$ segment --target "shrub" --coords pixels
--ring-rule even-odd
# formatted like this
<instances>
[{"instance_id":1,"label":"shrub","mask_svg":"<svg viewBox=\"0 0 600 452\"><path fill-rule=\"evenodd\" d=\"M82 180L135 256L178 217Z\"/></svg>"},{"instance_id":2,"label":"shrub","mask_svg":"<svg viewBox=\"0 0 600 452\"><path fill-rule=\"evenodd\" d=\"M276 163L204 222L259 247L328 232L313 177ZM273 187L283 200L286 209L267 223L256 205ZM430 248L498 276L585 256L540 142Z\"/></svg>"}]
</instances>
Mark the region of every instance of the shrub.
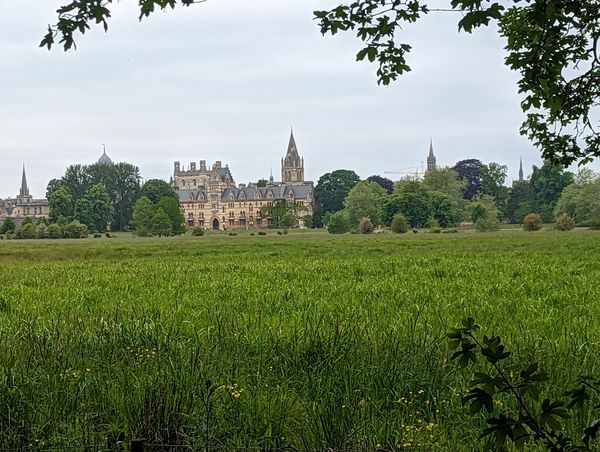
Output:
<instances>
[{"instance_id":1,"label":"shrub","mask_svg":"<svg viewBox=\"0 0 600 452\"><path fill-rule=\"evenodd\" d=\"M16 228L15 233L15 239L32 239L36 238L36 229L34 225L30 222L26 223L25 220L20 226Z\"/></svg>"},{"instance_id":2,"label":"shrub","mask_svg":"<svg viewBox=\"0 0 600 452\"><path fill-rule=\"evenodd\" d=\"M227 235L232 236L237 236L237 233L233 232L231 232Z\"/></svg>"},{"instance_id":3,"label":"shrub","mask_svg":"<svg viewBox=\"0 0 600 452\"><path fill-rule=\"evenodd\" d=\"M336 234L340 234L348 232L350 229L350 225L348 217L346 213L342 211L338 211L331 215L328 220L327 228L329 233Z\"/></svg>"},{"instance_id":4,"label":"shrub","mask_svg":"<svg viewBox=\"0 0 600 452\"><path fill-rule=\"evenodd\" d=\"M418 229L415 228L412 230L413 234L417 234L418 233Z\"/></svg>"},{"instance_id":5,"label":"shrub","mask_svg":"<svg viewBox=\"0 0 600 452\"><path fill-rule=\"evenodd\" d=\"M112 238L112 234L111 236L110 232L107 231L105 234L105 237L108 238Z\"/></svg>"},{"instance_id":6,"label":"shrub","mask_svg":"<svg viewBox=\"0 0 600 452\"><path fill-rule=\"evenodd\" d=\"M441 233L441 229L439 225L438 221L432 218L432 219L429 220L429 232L432 233Z\"/></svg>"},{"instance_id":7,"label":"shrub","mask_svg":"<svg viewBox=\"0 0 600 452\"><path fill-rule=\"evenodd\" d=\"M47 226L43 223L39 223L36 227L36 237L39 239L44 239L48 238L48 230Z\"/></svg>"},{"instance_id":8,"label":"shrub","mask_svg":"<svg viewBox=\"0 0 600 452\"><path fill-rule=\"evenodd\" d=\"M278 230L277 233L278 235L282 235L282 231Z\"/></svg>"},{"instance_id":9,"label":"shrub","mask_svg":"<svg viewBox=\"0 0 600 452\"><path fill-rule=\"evenodd\" d=\"M400 214L396 214L393 218L391 224L391 228L392 232L401 234L406 233L408 232L409 228L408 222L407 221L404 215Z\"/></svg>"},{"instance_id":10,"label":"shrub","mask_svg":"<svg viewBox=\"0 0 600 452\"><path fill-rule=\"evenodd\" d=\"M289 232L289 227L288 229L287 227L283 229L283 235L287 235Z\"/></svg>"},{"instance_id":11,"label":"shrub","mask_svg":"<svg viewBox=\"0 0 600 452\"><path fill-rule=\"evenodd\" d=\"M82 224L79 221L75 220L65 226L63 231L65 238L86 238L88 235L88 229L86 225Z\"/></svg>"},{"instance_id":12,"label":"shrub","mask_svg":"<svg viewBox=\"0 0 600 452\"><path fill-rule=\"evenodd\" d=\"M575 223L573 219L568 215L565 213L561 213L556 219L555 225L555 229L561 231L568 231L574 229L575 225Z\"/></svg>"},{"instance_id":13,"label":"shrub","mask_svg":"<svg viewBox=\"0 0 600 452\"><path fill-rule=\"evenodd\" d=\"M47 230L48 236L48 238L53 239L58 239L63 237L63 233L62 229L60 225L55 223L49 225Z\"/></svg>"},{"instance_id":14,"label":"shrub","mask_svg":"<svg viewBox=\"0 0 600 452\"><path fill-rule=\"evenodd\" d=\"M192 231L192 235L198 237L200 237L204 235L205 233L204 228L200 227L195 227Z\"/></svg>"},{"instance_id":15,"label":"shrub","mask_svg":"<svg viewBox=\"0 0 600 452\"><path fill-rule=\"evenodd\" d=\"M451 229L446 229L442 231L443 234L456 233L460 232L455 228L449 228Z\"/></svg>"},{"instance_id":16,"label":"shrub","mask_svg":"<svg viewBox=\"0 0 600 452\"><path fill-rule=\"evenodd\" d=\"M262 236L266 236L267 234L268 233L264 231L260 231L259 230L258 235Z\"/></svg>"},{"instance_id":17,"label":"shrub","mask_svg":"<svg viewBox=\"0 0 600 452\"><path fill-rule=\"evenodd\" d=\"M535 213L531 213L524 217L523 224L523 229L526 231L539 231L542 227L542 222L541 217Z\"/></svg>"},{"instance_id":18,"label":"shrub","mask_svg":"<svg viewBox=\"0 0 600 452\"><path fill-rule=\"evenodd\" d=\"M494 218L488 217L484 217L478 219L475 223L475 228L477 232L488 232L497 231L499 228L499 222Z\"/></svg>"},{"instance_id":19,"label":"shrub","mask_svg":"<svg viewBox=\"0 0 600 452\"><path fill-rule=\"evenodd\" d=\"M368 217L364 217L360 220L359 225L359 232L362 234L369 234L373 232L374 230L374 226L370 218Z\"/></svg>"},{"instance_id":20,"label":"shrub","mask_svg":"<svg viewBox=\"0 0 600 452\"><path fill-rule=\"evenodd\" d=\"M250 236L255 236L255 233L251 232L253 233L250 233Z\"/></svg>"}]
</instances>

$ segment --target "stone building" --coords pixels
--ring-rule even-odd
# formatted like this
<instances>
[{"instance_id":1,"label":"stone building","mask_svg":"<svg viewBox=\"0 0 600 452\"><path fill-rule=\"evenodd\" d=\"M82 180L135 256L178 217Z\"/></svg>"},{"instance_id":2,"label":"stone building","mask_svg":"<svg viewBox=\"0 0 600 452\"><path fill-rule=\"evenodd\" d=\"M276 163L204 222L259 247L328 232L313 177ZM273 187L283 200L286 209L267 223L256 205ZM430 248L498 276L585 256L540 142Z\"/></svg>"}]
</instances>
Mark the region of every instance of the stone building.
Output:
<instances>
[{"instance_id":1,"label":"stone building","mask_svg":"<svg viewBox=\"0 0 600 452\"><path fill-rule=\"evenodd\" d=\"M219 160L209 168L203 160L198 167L193 161L187 170L181 166L180 162L175 162L171 184L178 195L185 219L188 228L198 227L217 230L266 228L273 224L272 209L276 205L285 207L298 227L304 227L303 217L314 214L314 183L304 180L304 161L299 155L292 131L287 151L281 166L282 182L274 182L272 177L265 185L254 183L236 185L228 165L223 166Z\"/></svg>"},{"instance_id":2,"label":"stone building","mask_svg":"<svg viewBox=\"0 0 600 452\"><path fill-rule=\"evenodd\" d=\"M23 165L21 186L18 195L14 198L9 198L5 200L3 210L0 214L0 218L5 217L10 217L18 224L26 218L37 219L44 217L48 217L49 211L49 205L47 199L34 199L32 195L30 195L26 177L25 166Z\"/></svg>"}]
</instances>

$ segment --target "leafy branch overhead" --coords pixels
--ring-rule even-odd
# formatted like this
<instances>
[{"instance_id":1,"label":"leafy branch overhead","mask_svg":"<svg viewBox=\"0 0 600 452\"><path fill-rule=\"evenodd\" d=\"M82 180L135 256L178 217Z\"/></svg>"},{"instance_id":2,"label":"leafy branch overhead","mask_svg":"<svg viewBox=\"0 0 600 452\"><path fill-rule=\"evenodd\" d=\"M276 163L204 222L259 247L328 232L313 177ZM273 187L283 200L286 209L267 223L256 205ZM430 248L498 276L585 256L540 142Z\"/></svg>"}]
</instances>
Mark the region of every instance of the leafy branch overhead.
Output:
<instances>
[{"instance_id":1,"label":"leafy branch overhead","mask_svg":"<svg viewBox=\"0 0 600 452\"><path fill-rule=\"evenodd\" d=\"M387 85L411 69L405 58L412 48L409 44L400 42L399 37L404 25L412 23L432 12L461 12L458 29L471 33L475 28L497 22L502 36L506 39L506 66L520 73L519 91L524 96L521 106L527 117L521 126L521 133L529 138L541 149L544 158L566 166L574 162L585 164L600 155L600 137L594 127L599 127L600 63L600 51L598 45L600 34L600 0L515 0L499 3L481 0L450 0L451 9L433 9L421 0L357 0L326 11L315 11L315 16L323 34L336 34L342 31L352 31L365 45L357 54L358 61L366 59L378 65L377 75L379 84Z\"/></svg>"},{"instance_id":2,"label":"leafy branch overhead","mask_svg":"<svg viewBox=\"0 0 600 452\"><path fill-rule=\"evenodd\" d=\"M459 13L458 30L470 33L479 27L497 23L502 37L506 40L506 65L520 74L518 85L522 98L521 107L526 116L521 128L521 134L527 136L542 152L543 159L565 166L575 162L584 164L600 156L600 135L596 132L600 124L600 51L598 43L600 39L600 0L505 0L499 3L488 0L450 0L447 8L430 8L424 0L356 0L345 2L330 10L315 11L314 16L322 33L334 35L341 32L352 32L365 46L356 54L359 61L366 60L377 65L377 81L386 86L411 69L407 62L407 55L413 48L399 37L404 26L417 22L429 13ZM57 39L66 51L75 46L75 34L84 34L93 22L107 29L112 0L75 0L57 10L59 20L50 27L40 46L51 48ZM139 0L140 19L156 11L194 3L202 3L207 0Z\"/></svg>"}]
</instances>

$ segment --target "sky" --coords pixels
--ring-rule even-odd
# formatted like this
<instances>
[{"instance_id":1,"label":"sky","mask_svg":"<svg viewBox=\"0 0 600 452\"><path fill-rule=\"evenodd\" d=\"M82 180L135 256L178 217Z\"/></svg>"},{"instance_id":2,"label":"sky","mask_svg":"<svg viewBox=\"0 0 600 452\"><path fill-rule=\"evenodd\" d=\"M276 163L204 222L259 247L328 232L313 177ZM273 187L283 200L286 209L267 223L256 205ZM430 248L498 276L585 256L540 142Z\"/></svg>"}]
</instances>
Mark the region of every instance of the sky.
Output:
<instances>
[{"instance_id":1,"label":"sky","mask_svg":"<svg viewBox=\"0 0 600 452\"><path fill-rule=\"evenodd\" d=\"M431 138L438 165L445 166L470 157L509 166L508 184L517 177L519 160L522 156L527 175L532 164L541 165L539 153L518 131L523 118L516 84L518 75L505 68L503 42L493 27L470 34L457 32L458 13L433 13L402 31L401 39L414 47L407 59L413 70L388 87L377 86L374 64L354 61L361 44L352 34L322 37L311 11L335 6L339 2L328 0L213 0L172 11L156 13L139 22L135 1L114 3L108 34L97 27L78 39L76 51L63 52L59 46L50 51L37 47L48 25L56 20L55 9L69 0L0 0L0 198L15 197L21 184L21 165L25 164L31 194L43 198L48 180L62 176L67 165L93 163L100 157L104 144L111 159L138 165L143 179L160 178L169 180L176 160L187 168L192 161L206 160L209 165L218 160L229 165L237 184L268 178L271 169L276 180L280 178L280 161L286 151L291 125L305 166L305 178L316 182L322 174L338 169L352 169L363 178L376 174L398 179L402 174L384 174L389 171L413 172L425 162ZM597 171L600 166L596 161L590 166Z\"/></svg>"}]
</instances>

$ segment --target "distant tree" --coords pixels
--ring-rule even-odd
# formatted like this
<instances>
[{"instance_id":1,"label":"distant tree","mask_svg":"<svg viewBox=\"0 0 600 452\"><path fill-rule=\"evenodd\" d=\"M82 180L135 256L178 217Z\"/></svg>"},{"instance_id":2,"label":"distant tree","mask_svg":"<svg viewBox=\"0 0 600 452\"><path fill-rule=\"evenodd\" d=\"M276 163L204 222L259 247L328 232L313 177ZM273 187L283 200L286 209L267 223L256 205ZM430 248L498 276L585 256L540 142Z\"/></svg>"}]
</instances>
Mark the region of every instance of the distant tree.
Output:
<instances>
[{"instance_id":1,"label":"distant tree","mask_svg":"<svg viewBox=\"0 0 600 452\"><path fill-rule=\"evenodd\" d=\"M15 239L36 239L36 226L31 223L23 223L15 229Z\"/></svg>"},{"instance_id":2,"label":"distant tree","mask_svg":"<svg viewBox=\"0 0 600 452\"><path fill-rule=\"evenodd\" d=\"M504 212L504 218L513 223L521 223L526 215L535 209L535 192L530 183L526 181L516 183L509 191L509 194L507 198L507 203Z\"/></svg>"},{"instance_id":3,"label":"distant tree","mask_svg":"<svg viewBox=\"0 0 600 452\"><path fill-rule=\"evenodd\" d=\"M466 206L467 218L470 217L474 224L478 219L488 219L499 220L501 216L495 202L495 199L492 195L480 194L473 198L473 200Z\"/></svg>"},{"instance_id":4,"label":"distant tree","mask_svg":"<svg viewBox=\"0 0 600 452\"><path fill-rule=\"evenodd\" d=\"M23 221L22 220L21 225L33 224L33 219L30 217L25 217Z\"/></svg>"},{"instance_id":5,"label":"distant tree","mask_svg":"<svg viewBox=\"0 0 600 452\"><path fill-rule=\"evenodd\" d=\"M540 214L544 222L552 222L554 218L554 210L563 190L574 181L574 174L564 171L564 169L552 163L546 162L540 168L534 166L530 183L535 193L535 200L534 211Z\"/></svg>"},{"instance_id":6,"label":"distant tree","mask_svg":"<svg viewBox=\"0 0 600 452\"><path fill-rule=\"evenodd\" d=\"M326 212L336 212L344 209L344 200L349 192L360 180L359 176L354 171L341 169L322 175L319 179L315 188L315 194L317 202L317 208L314 217L315 226L319 227L323 224L321 220L323 216Z\"/></svg>"},{"instance_id":7,"label":"distant tree","mask_svg":"<svg viewBox=\"0 0 600 452\"><path fill-rule=\"evenodd\" d=\"M47 188L47 196L50 202L56 192L64 193L59 198L62 202L55 202L58 211L50 204L50 219L55 222L59 217L70 218L74 213L74 208L77 201L89 196L93 186L100 184L104 186L109 197L109 203L112 209L113 217L110 221L114 230L126 230L131 218L132 207L138 197L138 193L140 189L140 175L137 167L128 163L118 163L113 165L94 164L90 165L72 165L67 168L62 178L51 180ZM65 207L64 191L71 197L71 211Z\"/></svg>"},{"instance_id":8,"label":"distant tree","mask_svg":"<svg viewBox=\"0 0 600 452\"><path fill-rule=\"evenodd\" d=\"M92 207L92 225L90 229L99 232L105 232L114 217L114 209L110 202L110 198L104 185L100 184L97 184L92 187L88 196L87 197Z\"/></svg>"},{"instance_id":9,"label":"distant tree","mask_svg":"<svg viewBox=\"0 0 600 452\"><path fill-rule=\"evenodd\" d=\"M457 172L461 180L465 182L464 198L469 200L473 198L476 194L481 193L483 189L483 185L481 171L483 166L482 162L476 159L468 159L457 162L453 169Z\"/></svg>"},{"instance_id":10,"label":"distant tree","mask_svg":"<svg viewBox=\"0 0 600 452\"><path fill-rule=\"evenodd\" d=\"M348 232L350 229L350 224L347 213L343 211L339 211L334 213L329 213L327 221L327 229L329 233L336 234L340 234Z\"/></svg>"},{"instance_id":11,"label":"distant tree","mask_svg":"<svg viewBox=\"0 0 600 452\"><path fill-rule=\"evenodd\" d=\"M260 188L267 187L268 181L269 180L263 179L259 179L257 183L256 182L256 187Z\"/></svg>"},{"instance_id":12,"label":"distant tree","mask_svg":"<svg viewBox=\"0 0 600 452\"><path fill-rule=\"evenodd\" d=\"M160 236L168 236L172 231L172 223L171 219L168 214L164 211L162 207L158 206L155 210L153 217L152 228L153 234ZM163 199L168 199L167 197Z\"/></svg>"},{"instance_id":13,"label":"distant tree","mask_svg":"<svg viewBox=\"0 0 600 452\"><path fill-rule=\"evenodd\" d=\"M44 239L48 238L48 228L46 224L42 223L41 223L36 226L36 237L39 239Z\"/></svg>"},{"instance_id":14,"label":"distant tree","mask_svg":"<svg viewBox=\"0 0 600 452\"><path fill-rule=\"evenodd\" d=\"M555 207L554 213L557 217L562 214L566 214L574 220L577 225L595 227L600 224L600 178L592 176L581 180L582 184L575 183L568 186L564 189Z\"/></svg>"},{"instance_id":15,"label":"distant tree","mask_svg":"<svg viewBox=\"0 0 600 452\"><path fill-rule=\"evenodd\" d=\"M385 189L381 187L378 183L374 182L361 181L350 190L344 202L345 207L351 227L357 227L362 218L369 217L374 225L382 225L385 215L385 204L387 193Z\"/></svg>"},{"instance_id":16,"label":"distant tree","mask_svg":"<svg viewBox=\"0 0 600 452\"><path fill-rule=\"evenodd\" d=\"M484 195L488 195L494 198L496 206L501 213L504 211L506 205L508 194L508 189L505 185L508 167L494 162L490 162L489 164L484 164L481 168L482 192Z\"/></svg>"},{"instance_id":17,"label":"distant tree","mask_svg":"<svg viewBox=\"0 0 600 452\"><path fill-rule=\"evenodd\" d=\"M433 217L438 222L441 227L446 228L456 226L461 221L462 215L459 205L456 199L447 194L435 191L431 191L429 194L429 217Z\"/></svg>"},{"instance_id":18,"label":"distant tree","mask_svg":"<svg viewBox=\"0 0 600 452\"><path fill-rule=\"evenodd\" d=\"M394 189L394 182L388 178L382 177L378 175L374 175L367 178L368 183L369 182L374 182L381 186L385 191L389 194L393 193Z\"/></svg>"},{"instance_id":19,"label":"distant tree","mask_svg":"<svg viewBox=\"0 0 600 452\"><path fill-rule=\"evenodd\" d=\"M176 235L183 234L186 230L184 222L184 217L180 207L178 199L168 196L160 199L157 205L163 212L167 214L171 221L171 227L170 232Z\"/></svg>"},{"instance_id":20,"label":"distant tree","mask_svg":"<svg viewBox=\"0 0 600 452\"><path fill-rule=\"evenodd\" d=\"M13 220L9 217L5 217L1 225L0 226L0 234L4 234L12 232L14 232L16 228L16 225Z\"/></svg>"},{"instance_id":21,"label":"distant tree","mask_svg":"<svg viewBox=\"0 0 600 452\"><path fill-rule=\"evenodd\" d=\"M133 215L132 224L135 230L136 235L141 236L146 236L151 233L153 225L155 205L145 196L143 196L133 205Z\"/></svg>"},{"instance_id":22,"label":"distant tree","mask_svg":"<svg viewBox=\"0 0 600 452\"><path fill-rule=\"evenodd\" d=\"M308 228L312 228L313 226L313 216L309 214L302 216L302 219L304 223L304 227Z\"/></svg>"},{"instance_id":23,"label":"distant tree","mask_svg":"<svg viewBox=\"0 0 600 452\"><path fill-rule=\"evenodd\" d=\"M424 175L423 184L428 189L446 194L458 200L463 199L466 183L466 182L461 179L459 175L454 169L447 167L429 171Z\"/></svg>"},{"instance_id":24,"label":"distant tree","mask_svg":"<svg viewBox=\"0 0 600 452\"><path fill-rule=\"evenodd\" d=\"M150 179L144 183L139 192L140 197L145 197L149 200L154 204L157 204L161 198L165 197L169 197L178 198L176 193L170 185L166 182L162 180L158 179Z\"/></svg>"},{"instance_id":25,"label":"distant tree","mask_svg":"<svg viewBox=\"0 0 600 452\"><path fill-rule=\"evenodd\" d=\"M430 215L430 208L429 204L430 198L430 193L428 189L418 182L414 181L410 181L398 186L394 194L387 199L387 217L391 220L395 214L402 213L413 228L423 227L426 225Z\"/></svg>"},{"instance_id":26,"label":"distant tree","mask_svg":"<svg viewBox=\"0 0 600 452\"><path fill-rule=\"evenodd\" d=\"M91 201L86 197L82 197L75 202L74 214L74 218L82 224L85 224L89 230L94 230L94 220L93 205Z\"/></svg>"}]
</instances>

